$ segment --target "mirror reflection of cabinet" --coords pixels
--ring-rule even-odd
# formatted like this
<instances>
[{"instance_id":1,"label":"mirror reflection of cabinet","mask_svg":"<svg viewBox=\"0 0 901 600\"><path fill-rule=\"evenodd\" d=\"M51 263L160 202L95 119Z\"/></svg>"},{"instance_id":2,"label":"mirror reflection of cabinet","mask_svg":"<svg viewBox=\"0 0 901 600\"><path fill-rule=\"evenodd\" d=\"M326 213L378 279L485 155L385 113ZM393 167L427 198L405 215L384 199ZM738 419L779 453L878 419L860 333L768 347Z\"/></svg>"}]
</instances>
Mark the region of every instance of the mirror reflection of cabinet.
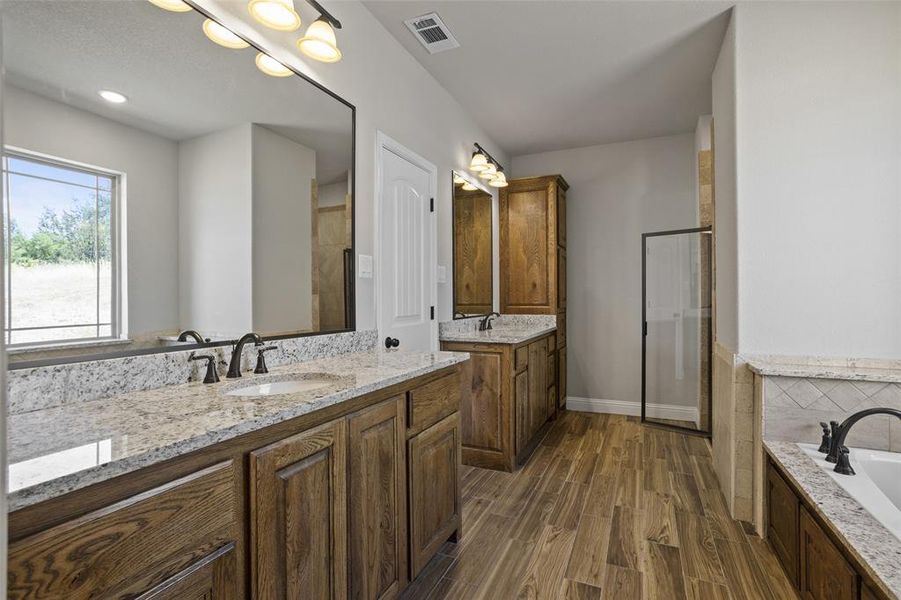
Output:
<instances>
[{"instance_id":1,"label":"mirror reflection of cabinet","mask_svg":"<svg viewBox=\"0 0 901 600\"><path fill-rule=\"evenodd\" d=\"M464 182L454 184L453 209L453 231L454 249L453 264L454 314L461 313L465 315L484 314L493 311L493 248L492 196L484 190Z\"/></svg>"}]
</instances>

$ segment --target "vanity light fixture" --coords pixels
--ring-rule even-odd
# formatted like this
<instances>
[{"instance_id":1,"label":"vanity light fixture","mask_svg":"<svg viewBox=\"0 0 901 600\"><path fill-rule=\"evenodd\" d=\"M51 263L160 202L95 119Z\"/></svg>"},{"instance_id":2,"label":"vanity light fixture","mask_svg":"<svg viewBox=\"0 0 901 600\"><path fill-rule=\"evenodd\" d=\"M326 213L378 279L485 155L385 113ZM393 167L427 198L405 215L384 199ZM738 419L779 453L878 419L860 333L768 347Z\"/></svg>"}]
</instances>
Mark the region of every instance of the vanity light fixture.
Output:
<instances>
[{"instance_id":1,"label":"vanity light fixture","mask_svg":"<svg viewBox=\"0 0 901 600\"><path fill-rule=\"evenodd\" d=\"M162 9L174 12L188 12L194 10L191 6L181 0L148 0L153 4Z\"/></svg>"},{"instance_id":2,"label":"vanity light fixture","mask_svg":"<svg viewBox=\"0 0 901 600\"><path fill-rule=\"evenodd\" d=\"M321 16L309 26L304 37L297 41L297 45L300 51L307 56L321 62L334 63L341 60L342 55L337 46L336 37L332 24L328 18Z\"/></svg>"},{"instance_id":3,"label":"vanity light fixture","mask_svg":"<svg viewBox=\"0 0 901 600\"><path fill-rule=\"evenodd\" d=\"M503 168L498 161L493 158L477 141L474 145L475 149L473 153L470 165L470 170L478 175L479 178L487 180L492 187L507 187L507 183Z\"/></svg>"},{"instance_id":4,"label":"vanity light fixture","mask_svg":"<svg viewBox=\"0 0 901 600\"><path fill-rule=\"evenodd\" d=\"M465 191L474 191L478 189L477 186L476 186L471 183L467 181L466 180L463 184L461 189Z\"/></svg>"},{"instance_id":5,"label":"vanity light fixture","mask_svg":"<svg viewBox=\"0 0 901 600\"><path fill-rule=\"evenodd\" d=\"M453 182L455 185L459 185L467 183L467 180L461 176L461 175L456 172L453 172Z\"/></svg>"},{"instance_id":6,"label":"vanity light fixture","mask_svg":"<svg viewBox=\"0 0 901 600\"><path fill-rule=\"evenodd\" d=\"M232 49L243 49L249 47L248 43L237 35L222 25L211 19L206 19L203 23L202 28L205 35L213 42L221 46Z\"/></svg>"},{"instance_id":7,"label":"vanity light fixture","mask_svg":"<svg viewBox=\"0 0 901 600\"><path fill-rule=\"evenodd\" d=\"M267 54L261 52L256 55L255 62L256 65L259 70L268 75L276 77L288 77L294 74L293 71L278 61Z\"/></svg>"},{"instance_id":8,"label":"vanity light fixture","mask_svg":"<svg viewBox=\"0 0 901 600\"><path fill-rule=\"evenodd\" d=\"M296 31L301 25L301 18L295 9L293 0L251 0L248 4L248 9L251 15L260 23L272 29L280 31Z\"/></svg>"},{"instance_id":9,"label":"vanity light fixture","mask_svg":"<svg viewBox=\"0 0 901 600\"><path fill-rule=\"evenodd\" d=\"M121 93L110 90L100 90L98 93L100 97L109 102L115 104L121 104L127 102L127 97Z\"/></svg>"}]
</instances>

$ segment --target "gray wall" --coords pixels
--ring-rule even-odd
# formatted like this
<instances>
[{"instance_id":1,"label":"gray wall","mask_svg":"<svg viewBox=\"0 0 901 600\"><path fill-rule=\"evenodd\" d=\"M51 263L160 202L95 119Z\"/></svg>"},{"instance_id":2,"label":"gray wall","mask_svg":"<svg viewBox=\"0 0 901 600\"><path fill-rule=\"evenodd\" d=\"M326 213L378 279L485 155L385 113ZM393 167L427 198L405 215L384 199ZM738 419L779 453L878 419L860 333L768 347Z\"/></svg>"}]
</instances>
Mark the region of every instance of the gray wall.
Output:
<instances>
[{"instance_id":1,"label":"gray wall","mask_svg":"<svg viewBox=\"0 0 901 600\"><path fill-rule=\"evenodd\" d=\"M126 217L128 328L130 335L171 330L178 326L178 251L177 150L175 142L36 95L8 85L4 90L4 144L126 173Z\"/></svg>"},{"instance_id":2,"label":"gray wall","mask_svg":"<svg viewBox=\"0 0 901 600\"><path fill-rule=\"evenodd\" d=\"M512 172L515 177L561 173L571 186L567 196L568 257L568 359L569 395L586 398L640 402L641 372L641 232L695 227L696 212L692 169L694 148L694 133L679 135L515 157L512 163Z\"/></svg>"}]
</instances>

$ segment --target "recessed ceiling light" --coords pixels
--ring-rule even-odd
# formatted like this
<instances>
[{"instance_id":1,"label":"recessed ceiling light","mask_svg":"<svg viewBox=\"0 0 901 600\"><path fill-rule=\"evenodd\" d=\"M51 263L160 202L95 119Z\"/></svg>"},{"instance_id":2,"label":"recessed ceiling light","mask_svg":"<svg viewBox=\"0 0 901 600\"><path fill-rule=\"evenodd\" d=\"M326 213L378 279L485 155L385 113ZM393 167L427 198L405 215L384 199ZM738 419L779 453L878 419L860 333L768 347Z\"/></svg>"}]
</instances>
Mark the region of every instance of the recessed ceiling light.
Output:
<instances>
[{"instance_id":1,"label":"recessed ceiling light","mask_svg":"<svg viewBox=\"0 0 901 600\"><path fill-rule=\"evenodd\" d=\"M276 77L287 77L294 74L292 71L280 62L268 55L262 52L257 54L255 61L257 67L263 72L268 75Z\"/></svg>"},{"instance_id":2,"label":"recessed ceiling light","mask_svg":"<svg viewBox=\"0 0 901 600\"><path fill-rule=\"evenodd\" d=\"M210 19L206 19L203 23L202 28L206 36L212 41L221 46L232 49L241 49L249 47L248 43L224 26Z\"/></svg>"},{"instance_id":3,"label":"recessed ceiling light","mask_svg":"<svg viewBox=\"0 0 901 600\"><path fill-rule=\"evenodd\" d=\"M127 97L120 93L114 91L108 90L100 90L98 93L103 99L111 103L118 104L124 103L127 101Z\"/></svg>"},{"instance_id":4,"label":"recessed ceiling light","mask_svg":"<svg viewBox=\"0 0 901 600\"><path fill-rule=\"evenodd\" d=\"M150 0L151 3L166 10L174 12L187 12L193 10L191 6L181 0Z\"/></svg>"}]
</instances>

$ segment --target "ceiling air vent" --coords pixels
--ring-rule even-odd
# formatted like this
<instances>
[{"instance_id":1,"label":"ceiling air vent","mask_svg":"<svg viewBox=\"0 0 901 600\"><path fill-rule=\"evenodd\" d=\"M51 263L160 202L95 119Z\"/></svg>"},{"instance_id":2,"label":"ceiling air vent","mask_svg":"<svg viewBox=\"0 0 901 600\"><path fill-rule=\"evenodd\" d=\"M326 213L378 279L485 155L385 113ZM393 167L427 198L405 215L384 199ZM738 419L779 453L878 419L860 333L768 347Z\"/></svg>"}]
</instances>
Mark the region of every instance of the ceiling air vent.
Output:
<instances>
[{"instance_id":1,"label":"ceiling air vent","mask_svg":"<svg viewBox=\"0 0 901 600\"><path fill-rule=\"evenodd\" d=\"M406 20L405 23L407 27L415 36L431 55L443 51L459 47L460 45L436 12Z\"/></svg>"}]
</instances>

